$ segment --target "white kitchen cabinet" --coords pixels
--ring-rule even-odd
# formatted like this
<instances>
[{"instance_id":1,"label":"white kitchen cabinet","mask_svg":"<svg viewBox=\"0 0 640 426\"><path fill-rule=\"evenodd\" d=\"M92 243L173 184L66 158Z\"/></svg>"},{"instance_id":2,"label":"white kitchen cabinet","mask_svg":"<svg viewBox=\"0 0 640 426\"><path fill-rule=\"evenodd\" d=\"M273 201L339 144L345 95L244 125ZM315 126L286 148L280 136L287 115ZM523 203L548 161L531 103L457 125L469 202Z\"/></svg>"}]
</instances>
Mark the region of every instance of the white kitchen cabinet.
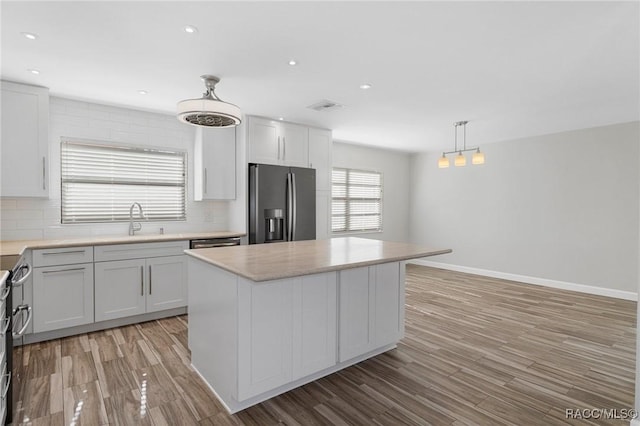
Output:
<instances>
[{"instance_id":1,"label":"white kitchen cabinet","mask_svg":"<svg viewBox=\"0 0 640 426\"><path fill-rule=\"evenodd\" d=\"M187 276L186 255L179 256L171 256L146 259L146 265L148 273L148 292L146 302L146 312L153 312L180 307L187 306Z\"/></svg>"},{"instance_id":2,"label":"white kitchen cabinet","mask_svg":"<svg viewBox=\"0 0 640 426\"><path fill-rule=\"evenodd\" d=\"M308 155L309 161L309 167L316 169L316 189L319 191L331 191L332 155L332 133L330 130L310 128L309 131Z\"/></svg>"},{"instance_id":3,"label":"white kitchen cabinet","mask_svg":"<svg viewBox=\"0 0 640 426\"><path fill-rule=\"evenodd\" d=\"M299 283L293 286L293 370L292 375L294 380L335 365L336 359L337 329L336 330L337 306L336 300L337 294L337 276L335 272L311 275L301 277Z\"/></svg>"},{"instance_id":4,"label":"white kitchen cabinet","mask_svg":"<svg viewBox=\"0 0 640 426\"><path fill-rule=\"evenodd\" d=\"M308 150L309 132L308 128L300 125L288 123L282 123L280 126L280 136L282 140L281 164L283 165L299 167L309 167L308 162Z\"/></svg>"},{"instance_id":5,"label":"white kitchen cabinet","mask_svg":"<svg viewBox=\"0 0 640 426\"><path fill-rule=\"evenodd\" d=\"M308 128L304 126L256 117L248 117L248 158L250 163L258 163L302 167L308 167Z\"/></svg>"},{"instance_id":6,"label":"white kitchen cabinet","mask_svg":"<svg viewBox=\"0 0 640 426\"><path fill-rule=\"evenodd\" d=\"M95 264L95 314L96 322L186 306L187 302L186 260L184 255L99 262Z\"/></svg>"},{"instance_id":7,"label":"white kitchen cabinet","mask_svg":"<svg viewBox=\"0 0 640 426\"><path fill-rule=\"evenodd\" d=\"M316 239L327 239L330 237L331 223L331 191L316 191Z\"/></svg>"},{"instance_id":8,"label":"white kitchen cabinet","mask_svg":"<svg viewBox=\"0 0 640 426\"><path fill-rule=\"evenodd\" d=\"M345 270L340 272L340 282L349 284L339 286L339 362L345 361L368 352L374 349L397 341L403 336L404 326L402 319L404 315L404 263L395 262L372 266Z\"/></svg>"},{"instance_id":9,"label":"white kitchen cabinet","mask_svg":"<svg viewBox=\"0 0 640 426\"><path fill-rule=\"evenodd\" d=\"M103 262L96 262L95 267L95 321L101 321L108 320L141 314L145 313L146 305L146 269L145 259L126 260Z\"/></svg>"},{"instance_id":10,"label":"white kitchen cabinet","mask_svg":"<svg viewBox=\"0 0 640 426\"><path fill-rule=\"evenodd\" d=\"M275 121L257 117L248 117L248 159L250 163L276 164L281 164L281 144L279 132L279 124Z\"/></svg>"},{"instance_id":11,"label":"white kitchen cabinet","mask_svg":"<svg viewBox=\"0 0 640 426\"><path fill-rule=\"evenodd\" d=\"M336 344L337 276L335 272L259 283L254 283L242 278L238 279L238 386L237 399L241 401L269 390L335 365L336 361Z\"/></svg>"},{"instance_id":12,"label":"white kitchen cabinet","mask_svg":"<svg viewBox=\"0 0 640 426\"><path fill-rule=\"evenodd\" d=\"M49 92L46 88L1 81L1 109L2 113L1 122L1 190L0 195L4 197L49 197L48 185L49 161L48 152Z\"/></svg>"},{"instance_id":13,"label":"white kitchen cabinet","mask_svg":"<svg viewBox=\"0 0 640 426\"><path fill-rule=\"evenodd\" d=\"M197 128L194 152L194 201L209 200L231 200L236 198L236 127L217 129Z\"/></svg>"},{"instance_id":14,"label":"white kitchen cabinet","mask_svg":"<svg viewBox=\"0 0 640 426\"><path fill-rule=\"evenodd\" d=\"M238 393L237 398L241 401L289 382L292 376L292 288L294 280L290 279L271 281L267 283L253 283L244 279L238 279L238 286Z\"/></svg>"},{"instance_id":15,"label":"white kitchen cabinet","mask_svg":"<svg viewBox=\"0 0 640 426\"><path fill-rule=\"evenodd\" d=\"M73 264L75 265L53 266L34 268L33 277L34 292L33 297L33 314L34 332L42 332L80 325L94 323L94 297L93 264Z\"/></svg>"}]
</instances>

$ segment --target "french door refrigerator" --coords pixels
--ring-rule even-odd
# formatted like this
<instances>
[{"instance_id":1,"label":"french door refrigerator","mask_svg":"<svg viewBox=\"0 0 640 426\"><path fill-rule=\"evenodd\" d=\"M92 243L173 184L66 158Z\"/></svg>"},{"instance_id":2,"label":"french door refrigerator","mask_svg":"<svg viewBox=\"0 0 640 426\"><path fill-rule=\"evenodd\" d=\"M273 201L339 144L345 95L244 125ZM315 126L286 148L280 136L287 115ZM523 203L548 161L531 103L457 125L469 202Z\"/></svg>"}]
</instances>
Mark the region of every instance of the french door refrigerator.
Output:
<instances>
[{"instance_id":1,"label":"french door refrigerator","mask_svg":"<svg viewBox=\"0 0 640 426\"><path fill-rule=\"evenodd\" d=\"M316 238L316 182L315 169L249 163L249 244L256 244L270 242L312 240Z\"/></svg>"}]
</instances>

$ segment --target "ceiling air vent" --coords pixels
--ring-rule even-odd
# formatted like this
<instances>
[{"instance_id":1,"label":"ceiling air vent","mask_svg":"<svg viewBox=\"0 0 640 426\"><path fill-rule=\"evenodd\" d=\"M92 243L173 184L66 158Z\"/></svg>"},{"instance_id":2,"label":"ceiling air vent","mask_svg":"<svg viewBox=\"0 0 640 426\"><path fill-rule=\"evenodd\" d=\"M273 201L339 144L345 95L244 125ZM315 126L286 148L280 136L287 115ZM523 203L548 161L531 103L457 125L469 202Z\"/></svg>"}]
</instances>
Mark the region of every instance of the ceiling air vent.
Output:
<instances>
[{"instance_id":1,"label":"ceiling air vent","mask_svg":"<svg viewBox=\"0 0 640 426\"><path fill-rule=\"evenodd\" d=\"M342 108L345 106L343 105L333 101L327 100L325 99L308 106L307 108L317 111L330 111Z\"/></svg>"}]
</instances>

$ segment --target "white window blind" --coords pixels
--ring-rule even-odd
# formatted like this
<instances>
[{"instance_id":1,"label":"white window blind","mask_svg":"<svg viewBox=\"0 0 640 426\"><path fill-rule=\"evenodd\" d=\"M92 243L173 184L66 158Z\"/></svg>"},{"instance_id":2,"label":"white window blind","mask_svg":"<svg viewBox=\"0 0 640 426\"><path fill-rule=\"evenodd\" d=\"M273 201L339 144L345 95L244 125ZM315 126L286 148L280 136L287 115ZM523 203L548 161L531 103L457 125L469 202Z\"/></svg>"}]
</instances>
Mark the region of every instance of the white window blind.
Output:
<instances>
[{"instance_id":1,"label":"white window blind","mask_svg":"<svg viewBox=\"0 0 640 426\"><path fill-rule=\"evenodd\" d=\"M186 193L185 153L166 150L161 150L63 140L61 147L61 193L62 223L109 222L128 221L130 205L136 201L142 205L146 219L150 221L186 220L185 205ZM134 213L137 220L137 208Z\"/></svg>"},{"instance_id":2,"label":"white window blind","mask_svg":"<svg viewBox=\"0 0 640 426\"><path fill-rule=\"evenodd\" d=\"M340 168L333 168L332 175L332 232L336 233L356 231L382 231L382 174L377 172Z\"/></svg>"}]
</instances>

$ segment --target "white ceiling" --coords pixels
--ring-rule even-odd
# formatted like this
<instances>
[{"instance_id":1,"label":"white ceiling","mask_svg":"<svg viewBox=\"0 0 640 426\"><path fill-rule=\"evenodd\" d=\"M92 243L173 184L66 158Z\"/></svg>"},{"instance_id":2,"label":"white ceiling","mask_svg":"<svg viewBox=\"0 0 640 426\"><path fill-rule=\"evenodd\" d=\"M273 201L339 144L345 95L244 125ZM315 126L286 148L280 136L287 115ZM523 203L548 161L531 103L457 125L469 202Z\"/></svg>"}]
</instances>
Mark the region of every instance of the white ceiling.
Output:
<instances>
[{"instance_id":1,"label":"white ceiling","mask_svg":"<svg viewBox=\"0 0 640 426\"><path fill-rule=\"evenodd\" d=\"M178 2L59 2L3 1L1 5L1 78L49 87L53 95L170 113L174 113L177 100L199 97L205 89L198 76L208 73L222 77L217 92L220 97L241 107L243 112L332 128L336 139L408 151L434 151L453 148L453 121L468 120L467 141L470 145L636 120L639 116L639 2ZM341 110L319 113L305 107L324 98L346 105ZM200 30L193 36L182 31L187 23ZM20 32L38 33L37 41L26 40ZM369 91L358 88L364 81L374 85ZM33 67L42 72L37 76L26 71ZM300 64L294 67L287 65L292 57ZM143 88L148 95L137 94Z\"/></svg>"}]
</instances>

